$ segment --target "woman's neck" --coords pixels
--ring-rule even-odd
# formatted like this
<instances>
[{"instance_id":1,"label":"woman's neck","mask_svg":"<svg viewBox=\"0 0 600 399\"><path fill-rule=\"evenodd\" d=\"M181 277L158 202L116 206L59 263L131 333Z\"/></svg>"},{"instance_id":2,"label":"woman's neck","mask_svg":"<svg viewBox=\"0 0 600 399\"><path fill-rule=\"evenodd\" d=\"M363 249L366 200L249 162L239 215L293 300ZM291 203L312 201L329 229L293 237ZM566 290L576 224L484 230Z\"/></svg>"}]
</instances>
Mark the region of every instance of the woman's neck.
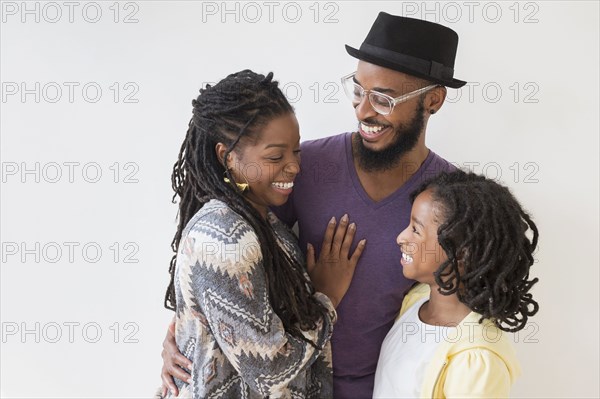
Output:
<instances>
[{"instance_id":1,"label":"woman's neck","mask_svg":"<svg viewBox=\"0 0 600 399\"><path fill-rule=\"evenodd\" d=\"M429 301L424 304L421 307L419 311L419 317L425 324L444 326L457 326L471 311L466 305L459 301L457 294L445 295L438 292L438 285L430 285L431 291Z\"/></svg>"},{"instance_id":2,"label":"woman's neck","mask_svg":"<svg viewBox=\"0 0 600 399\"><path fill-rule=\"evenodd\" d=\"M267 220L268 208L267 206L258 203L254 201L247 195L245 195L245 198L248 202L261 216L264 220Z\"/></svg>"}]
</instances>

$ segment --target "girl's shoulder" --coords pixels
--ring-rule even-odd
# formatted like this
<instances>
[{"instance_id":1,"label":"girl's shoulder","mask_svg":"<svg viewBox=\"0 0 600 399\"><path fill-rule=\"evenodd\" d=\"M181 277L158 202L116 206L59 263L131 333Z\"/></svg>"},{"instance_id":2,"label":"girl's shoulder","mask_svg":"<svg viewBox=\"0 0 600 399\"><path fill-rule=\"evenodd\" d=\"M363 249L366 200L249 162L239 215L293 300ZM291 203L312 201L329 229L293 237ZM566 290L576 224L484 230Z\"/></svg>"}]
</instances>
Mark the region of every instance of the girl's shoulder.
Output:
<instances>
[{"instance_id":1,"label":"girl's shoulder","mask_svg":"<svg viewBox=\"0 0 600 399\"><path fill-rule=\"evenodd\" d=\"M443 387L446 397L467 397L488 398L509 397L511 388L520 374L520 367L517 360L511 355L506 353L493 351L488 348L474 347L451 356L448 361Z\"/></svg>"}]
</instances>

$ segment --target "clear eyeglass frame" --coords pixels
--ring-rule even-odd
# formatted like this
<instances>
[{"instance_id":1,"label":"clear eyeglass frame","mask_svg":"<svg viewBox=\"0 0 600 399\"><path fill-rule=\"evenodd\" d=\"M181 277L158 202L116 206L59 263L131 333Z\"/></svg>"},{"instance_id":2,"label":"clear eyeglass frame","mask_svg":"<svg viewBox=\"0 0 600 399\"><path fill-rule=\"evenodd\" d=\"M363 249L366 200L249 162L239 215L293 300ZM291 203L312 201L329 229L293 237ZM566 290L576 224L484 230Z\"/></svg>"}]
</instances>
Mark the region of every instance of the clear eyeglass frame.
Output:
<instances>
[{"instance_id":1,"label":"clear eyeglass frame","mask_svg":"<svg viewBox=\"0 0 600 399\"><path fill-rule=\"evenodd\" d=\"M357 72L353 72L341 78L341 82L345 93L349 100L354 104L359 104L365 95L367 96L370 104L376 112L384 116L392 113L395 105L409 100L434 88L440 86L439 84L430 85L416 90L395 98L383 93L371 90L365 90L364 88L352 80Z\"/></svg>"}]
</instances>

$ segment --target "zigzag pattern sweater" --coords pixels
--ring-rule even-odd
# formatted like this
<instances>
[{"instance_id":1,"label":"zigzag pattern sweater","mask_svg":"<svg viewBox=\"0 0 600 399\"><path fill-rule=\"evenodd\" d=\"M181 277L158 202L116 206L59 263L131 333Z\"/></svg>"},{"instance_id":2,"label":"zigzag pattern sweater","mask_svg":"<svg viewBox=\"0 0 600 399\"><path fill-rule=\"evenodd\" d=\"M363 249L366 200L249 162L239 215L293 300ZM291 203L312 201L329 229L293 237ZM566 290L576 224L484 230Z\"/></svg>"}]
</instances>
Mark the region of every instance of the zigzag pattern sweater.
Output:
<instances>
[{"instance_id":1,"label":"zigzag pattern sweater","mask_svg":"<svg viewBox=\"0 0 600 399\"><path fill-rule=\"evenodd\" d=\"M314 295L329 309L329 315L318 323L317 329L305 332L305 336L324 349L319 351L309 344L286 333L281 322L270 305L260 246L256 234L246 221L221 201L211 200L197 212L183 231L176 265L175 286L177 298L176 321L176 341L181 352L193 362L191 385L177 380L181 397L202 398L313 398L332 397L332 366L329 340L336 317L335 310L327 297L319 292ZM293 258L304 260L293 233L269 211L268 218L280 246Z\"/></svg>"}]
</instances>

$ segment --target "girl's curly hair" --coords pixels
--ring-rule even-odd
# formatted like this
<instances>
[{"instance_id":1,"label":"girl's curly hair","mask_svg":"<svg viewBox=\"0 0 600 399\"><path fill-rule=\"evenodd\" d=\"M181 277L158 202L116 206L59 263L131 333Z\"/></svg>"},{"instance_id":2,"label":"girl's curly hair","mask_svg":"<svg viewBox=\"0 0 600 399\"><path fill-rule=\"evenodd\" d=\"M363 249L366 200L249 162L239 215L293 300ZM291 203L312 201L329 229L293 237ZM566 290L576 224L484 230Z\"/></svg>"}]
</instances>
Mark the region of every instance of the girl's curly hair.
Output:
<instances>
[{"instance_id":1,"label":"girl's curly hair","mask_svg":"<svg viewBox=\"0 0 600 399\"><path fill-rule=\"evenodd\" d=\"M504 331L515 332L524 328L529 317L537 313L539 306L529 291L539 278L529 279L529 271L534 262L533 254L536 248L539 234L536 225L507 188L486 177L458 170L454 172L444 172L422 184L411 196L411 203L422 192L429 190L438 210L441 223L438 229L438 241L448 258L434 274L440 293L446 295L457 294L460 301L467 305L470 309L495 322L496 326Z\"/></svg>"}]
</instances>

